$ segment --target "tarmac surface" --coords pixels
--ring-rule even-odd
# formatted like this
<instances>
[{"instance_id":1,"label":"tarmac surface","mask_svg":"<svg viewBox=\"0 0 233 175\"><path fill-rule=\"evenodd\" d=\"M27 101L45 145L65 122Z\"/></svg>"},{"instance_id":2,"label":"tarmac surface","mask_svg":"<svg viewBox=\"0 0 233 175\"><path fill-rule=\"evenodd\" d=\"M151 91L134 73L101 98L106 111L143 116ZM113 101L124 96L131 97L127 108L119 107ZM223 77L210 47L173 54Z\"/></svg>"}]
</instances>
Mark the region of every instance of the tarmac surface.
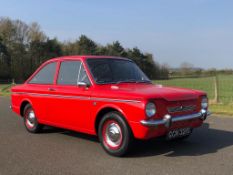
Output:
<instances>
[{"instance_id":1,"label":"tarmac surface","mask_svg":"<svg viewBox=\"0 0 233 175\"><path fill-rule=\"evenodd\" d=\"M191 137L184 141L180 142L168 142L160 139L156 139L148 141L137 141L132 150L126 157L120 158L113 157L106 154L100 145L96 137L56 128L48 127L40 134L31 134L27 132L23 125L23 120L9 109L10 101L10 97L0 97L0 175L17 174L21 175L34 174L48 175L73 174L89 175L96 174L109 174L114 175L135 174L184 175L211 175L215 174L218 175L233 175L233 117L228 117L210 116L201 128L195 129Z\"/></svg>"}]
</instances>

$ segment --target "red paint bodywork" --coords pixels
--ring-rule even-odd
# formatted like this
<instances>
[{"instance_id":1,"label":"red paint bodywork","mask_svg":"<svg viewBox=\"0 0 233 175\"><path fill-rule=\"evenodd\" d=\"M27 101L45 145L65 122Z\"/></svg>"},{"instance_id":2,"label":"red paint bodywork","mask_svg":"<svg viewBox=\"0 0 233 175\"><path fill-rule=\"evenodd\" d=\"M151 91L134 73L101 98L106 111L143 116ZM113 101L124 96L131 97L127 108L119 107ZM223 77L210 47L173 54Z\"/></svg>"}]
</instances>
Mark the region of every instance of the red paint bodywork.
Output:
<instances>
[{"instance_id":1,"label":"red paint bodywork","mask_svg":"<svg viewBox=\"0 0 233 175\"><path fill-rule=\"evenodd\" d=\"M96 123L98 114L103 110L113 109L119 111L124 117L131 129L135 138L142 139L147 139L164 135L170 130L176 128L192 127L193 128L200 126L203 122L202 120L198 119L175 123L168 130L166 127L162 126L155 128L143 126L139 121L148 119L145 113L145 104L152 100L157 106L157 112L153 119L162 119L164 115L168 113L167 108L173 106L195 104L197 107L195 112L199 112L201 109L201 98L207 94L201 91L179 88L169 87L165 87L158 85L149 84L129 83L101 85L96 84L86 64L86 59L89 58L115 58L117 57L95 56L67 56L49 60L40 66L38 69L24 84L16 86L12 88L12 107L13 111L22 116L22 107L25 102L30 103L33 107L39 122L42 124L65 128L94 135L96 135ZM91 83L91 87L59 85L56 84L57 76L59 71L60 63L66 60L80 60L83 64L86 70ZM54 83L50 85L27 84L37 72L47 64L52 62L57 62L56 74L54 78ZM177 113L174 115L182 115L187 113ZM55 89L55 91L49 91L49 88Z\"/></svg>"}]
</instances>

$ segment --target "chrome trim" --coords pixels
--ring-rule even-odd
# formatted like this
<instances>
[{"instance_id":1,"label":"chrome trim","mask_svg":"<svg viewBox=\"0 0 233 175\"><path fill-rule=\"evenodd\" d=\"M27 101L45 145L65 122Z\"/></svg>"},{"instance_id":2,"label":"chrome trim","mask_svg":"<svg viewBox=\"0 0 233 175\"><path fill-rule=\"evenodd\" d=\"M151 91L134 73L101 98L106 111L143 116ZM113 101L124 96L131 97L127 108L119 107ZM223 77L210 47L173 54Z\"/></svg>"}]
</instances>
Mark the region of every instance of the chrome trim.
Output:
<instances>
[{"instance_id":1,"label":"chrome trim","mask_svg":"<svg viewBox=\"0 0 233 175\"><path fill-rule=\"evenodd\" d=\"M87 83L83 82L77 82L77 85L80 86L87 86Z\"/></svg>"},{"instance_id":2,"label":"chrome trim","mask_svg":"<svg viewBox=\"0 0 233 175\"><path fill-rule=\"evenodd\" d=\"M36 96L49 97L60 98L75 99L86 100L101 101L114 102L118 102L135 103L139 103L142 101L137 100L133 100L121 99L105 98L93 97L77 96L60 95L50 94L45 94L35 93L19 92L14 92L11 94L25 95Z\"/></svg>"},{"instance_id":3,"label":"chrome trim","mask_svg":"<svg viewBox=\"0 0 233 175\"><path fill-rule=\"evenodd\" d=\"M142 101L137 100L133 100L119 99L105 98L100 98L92 97L89 99L96 101L101 101L116 102L124 102L135 103L139 103Z\"/></svg>"},{"instance_id":4,"label":"chrome trim","mask_svg":"<svg viewBox=\"0 0 233 175\"><path fill-rule=\"evenodd\" d=\"M140 121L141 124L145 126L155 127L161 125L163 125L168 128L173 124L171 123L177 122L189 120L198 119L205 120L207 116L211 115L211 112L207 111L202 109L200 112L192 114L187 115L177 116L172 117L171 115L167 114L165 115L163 119L155 120L144 120Z\"/></svg>"},{"instance_id":5,"label":"chrome trim","mask_svg":"<svg viewBox=\"0 0 233 175\"><path fill-rule=\"evenodd\" d=\"M169 113L184 112L190 111L194 111L196 109L196 105L189 105L185 106L181 106L169 107L167 109Z\"/></svg>"},{"instance_id":6,"label":"chrome trim","mask_svg":"<svg viewBox=\"0 0 233 175\"><path fill-rule=\"evenodd\" d=\"M33 110L31 110L28 114L26 120L27 124L31 127L34 127L36 122L36 119L35 114Z\"/></svg>"},{"instance_id":7,"label":"chrome trim","mask_svg":"<svg viewBox=\"0 0 233 175\"><path fill-rule=\"evenodd\" d=\"M119 125L115 123L111 123L108 127L107 125L106 134L105 132L106 138L106 142L110 145L114 147L119 146L121 144L122 138L122 133L121 129Z\"/></svg>"},{"instance_id":8,"label":"chrome trim","mask_svg":"<svg viewBox=\"0 0 233 175\"><path fill-rule=\"evenodd\" d=\"M75 99L90 100L90 97L80 96L74 96L62 95L48 94L31 93L19 92L17 93L12 93L14 94L23 95L36 96L47 97L62 98Z\"/></svg>"}]
</instances>

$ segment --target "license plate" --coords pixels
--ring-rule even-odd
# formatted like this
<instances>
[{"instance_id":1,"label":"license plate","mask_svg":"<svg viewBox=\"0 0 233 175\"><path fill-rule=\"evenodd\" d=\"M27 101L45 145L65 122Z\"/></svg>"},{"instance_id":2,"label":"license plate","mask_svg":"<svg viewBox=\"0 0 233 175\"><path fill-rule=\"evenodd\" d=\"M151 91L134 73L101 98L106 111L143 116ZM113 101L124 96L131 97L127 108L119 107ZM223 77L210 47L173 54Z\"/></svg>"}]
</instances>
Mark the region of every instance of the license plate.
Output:
<instances>
[{"instance_id":1,"label":"license plate","mask_svg":"<svg viewBox=\"0 0 233 175\"><path fill-rule=\"evenodd\" d=\"M169 139L169 140L185 136L190 134L191 132L191 128L179 128L181 129L172 130L167 133L167 139Z\"/></svg>"}]
</instances>

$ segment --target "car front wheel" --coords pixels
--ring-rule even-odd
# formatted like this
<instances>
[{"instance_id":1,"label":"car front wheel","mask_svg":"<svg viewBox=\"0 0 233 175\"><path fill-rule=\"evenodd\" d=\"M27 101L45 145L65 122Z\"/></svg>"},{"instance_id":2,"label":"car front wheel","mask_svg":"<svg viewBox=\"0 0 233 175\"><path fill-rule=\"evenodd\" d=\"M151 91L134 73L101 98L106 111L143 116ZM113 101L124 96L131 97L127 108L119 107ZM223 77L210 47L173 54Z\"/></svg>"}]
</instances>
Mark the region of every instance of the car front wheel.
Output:
<instances>
[{"instance_id":1,"label":"car front wheel","mask_svg":"<svg viewBox=\"0 0 233 175\"><path fill-rule=\"evenodd\" d=\"M100 122L98 130L98 134L101 144L105 151L111 155L116 156L121 156L125 155L128 151L131 145L132 141L132 134L130 129L126 122L124 120L122 116L117 112L112 112L105 114Z\"/></svg>"}]
</instances>

